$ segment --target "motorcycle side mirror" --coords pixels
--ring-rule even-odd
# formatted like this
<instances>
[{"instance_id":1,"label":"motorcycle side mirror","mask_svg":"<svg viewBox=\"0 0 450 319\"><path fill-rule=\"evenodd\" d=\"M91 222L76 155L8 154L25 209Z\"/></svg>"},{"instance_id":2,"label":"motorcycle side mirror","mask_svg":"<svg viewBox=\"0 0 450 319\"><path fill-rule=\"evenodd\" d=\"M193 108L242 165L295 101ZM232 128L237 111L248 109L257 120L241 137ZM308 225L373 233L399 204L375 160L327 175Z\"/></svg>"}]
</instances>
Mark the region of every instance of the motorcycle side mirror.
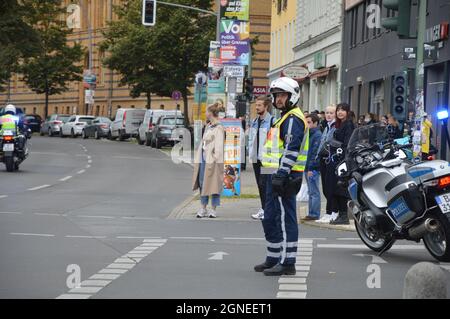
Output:
<instances>
[{"instance_id":1,"label":"motorcycle side mirror","mask_svg":"<svg viewBox=\"0 0 450 319\"><path fill-rule=\"evenodd\" d=\"M398 153L398 158L401 159L406 159L407 157L406 153L402 150L399 150Z\"/></svg>"},{"instance_id":2,"label":"motorcycle side mirror","mask_svg":"<svg viewBox=\"0 0 450 319\"><path fill-rule=\"evenodd\" d=\"M338 148L336 152L337 152L337 155L342 155L343 153L343 149L342 148Z\"/></svg>"},{"instance_id":3,"label":"motorcycle side mirror","mask_svg":"<svg viewBox=\"0 0 450 319\"><path fill-rule=\"evenodd\" d=\"M339 174L336 174L340 177L345 175L348 171L348 169L346 164L345 162L341 164L340 164L337 169L337 173Z\"/></svg>"}]
</instances>

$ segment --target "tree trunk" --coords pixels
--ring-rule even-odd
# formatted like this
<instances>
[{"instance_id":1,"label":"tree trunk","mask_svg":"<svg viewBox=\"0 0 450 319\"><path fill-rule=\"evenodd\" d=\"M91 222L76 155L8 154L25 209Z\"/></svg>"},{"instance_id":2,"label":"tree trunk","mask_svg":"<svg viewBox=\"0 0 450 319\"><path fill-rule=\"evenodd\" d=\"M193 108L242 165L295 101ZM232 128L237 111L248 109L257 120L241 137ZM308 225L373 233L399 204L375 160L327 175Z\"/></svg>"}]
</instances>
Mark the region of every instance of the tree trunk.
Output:
<instances>
[{"instance_id":1,"label":"tree trunk","mask_svg":"<svg viewBox=\"0 0 450 319\"><path fill-rule=\"evenodd\" d=\"M152 92L148 91L146 93L147 101L146 109L147 107L147 109L151 109L151 93Z\"/></svg>"},{"instance_id":2,"label":"tree trunk","mask_svg":"<svg viewBox=\"0 0 450 319\"><path fill-rule=\"evenodd\" d=\"M45 93L45 105L44 114L44 118L45 120L48 116L48 112L49 98L49 94L48 89Z\"/></svg>"}]
</instances>

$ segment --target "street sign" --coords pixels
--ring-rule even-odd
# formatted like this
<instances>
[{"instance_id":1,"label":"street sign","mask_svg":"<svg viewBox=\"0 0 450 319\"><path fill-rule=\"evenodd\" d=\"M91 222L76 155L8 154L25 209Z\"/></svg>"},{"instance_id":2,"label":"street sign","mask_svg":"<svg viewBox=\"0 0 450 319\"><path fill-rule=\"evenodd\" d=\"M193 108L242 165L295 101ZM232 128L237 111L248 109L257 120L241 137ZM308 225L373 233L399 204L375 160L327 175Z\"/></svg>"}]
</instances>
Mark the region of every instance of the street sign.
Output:
<instances>
[{"instance_id":1,"label":"street sign","mask_svg":"<svg viewBox=\"0 0 450 319\"><path fill-rule=\"evenodd\" d=\"M309 71L306 67L298 66L289 66L291 67L287 67L282 71L282 75L285 76L289 77L293 79L300 79L304 78L309 75Z\"/></svg>"},{"instance_id":2,"label":"street sign","mask_svg":"<svg viewBox=\"0 0 450 319\"><path fill-rule=\"evenodd\" d=\"M179 91L173 91L172 94L172 99L177 101L180 100L181 100L182 96L181 92Z\"/></svg>"},{"instance_id":3,"label":"street sign","mask_svg":"<svg viewBox=\"0 0 450 319\"><path fill-rule=\"evenodd\" d=\"M243 78L245 75L245 66L241 65L225 65L224 68L224 73L226 77L234 77L239 78L239 77Z\"/></svg>"},{"instance_id":4,"label":"street sign","mask_svg":"<svg viewBox=\"0 0 450 319\"><path fill-rule=\"evenodd\" d=\"M268 88L265 86L254 86L253 89L253 95L256 96L263 96L268 94Z\"/></svg>"},{"instance_id":5,"label":"street sign","mask_svg":"<svg viewBox=\"0 0 450 319\"><path fill-rule=\"evenodd\" d=\"M409 60L416 59L417 57L417 47L405 47L403 53L403 60Z\"/></svg>"},{"instance_id":6,"label":"street sign","mask_svg":"<svg viewBox=\"0 0 450 319\"><path fill-rule=\"evenodd\" d=\"M94 97L95 91L91 90L85 90L85 104L90 104L90 105L94 104Z\"/></svg>"},{"instance_id":7,"label":"street sign","mask_svg":"<svg viewBox=\"0 0 450 319\"><path fill-rule=\"evenodd\" d=\"M195 83L198 85L202 85L202 86L206 85L207 79L207 78L206 74L202 72L198 72L196 75L195 79Z\"/></svg>"}]
</instances>

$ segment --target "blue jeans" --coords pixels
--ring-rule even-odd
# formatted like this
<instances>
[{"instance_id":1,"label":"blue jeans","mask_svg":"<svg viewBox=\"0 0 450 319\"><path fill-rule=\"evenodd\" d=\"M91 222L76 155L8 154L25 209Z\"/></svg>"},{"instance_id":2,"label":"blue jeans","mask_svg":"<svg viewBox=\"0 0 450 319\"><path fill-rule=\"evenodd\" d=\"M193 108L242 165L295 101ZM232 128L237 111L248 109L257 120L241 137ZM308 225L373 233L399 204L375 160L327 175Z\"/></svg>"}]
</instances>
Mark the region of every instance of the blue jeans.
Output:
<instances>
[{"instance_id":1,"label":"blue jeans","mask_svg":"<svg viewBox=\"0 0 450 319\"><path fill-rule=\"evenodd\" d=\"M305 172L305 176L307 177L307 181L309 200L309 206L308 204L309 210L308 214L310 217L314 217L318 218L320 217L321 207L321 195L319 187L320 174L319 171L309 171L313 173L312 177L308 176L308 172Z\"/></svg>"},{"instance_id":2,"label":"blue jeans","mask_svg":"<svg viewBox=\"0 0 450 319\"><path fill-rule=\"evenodd\" d=\"M202 161L200 164L199 178L200 194L202 190L204 176L205 170L205 161L202 153ZM216 207L220 206L220 194L213 194L211 197L211 205L212 207ZM208 205L209 200L209 196L201 196L200 198L201 204L205 206Z\"/></svg>"}]
</instances>

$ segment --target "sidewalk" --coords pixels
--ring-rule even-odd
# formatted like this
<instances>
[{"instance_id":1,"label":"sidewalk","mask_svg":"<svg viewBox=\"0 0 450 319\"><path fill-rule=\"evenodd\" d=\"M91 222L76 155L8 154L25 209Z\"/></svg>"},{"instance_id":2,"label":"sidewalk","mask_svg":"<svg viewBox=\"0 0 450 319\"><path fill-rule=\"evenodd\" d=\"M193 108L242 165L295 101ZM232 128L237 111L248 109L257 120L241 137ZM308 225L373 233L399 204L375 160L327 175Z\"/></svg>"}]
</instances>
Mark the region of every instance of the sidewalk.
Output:
<instances>
[{"instance_id":1,"label":"sidewalk","mask_svg":"<svg viewBox=\"0 0 450 319\"><path fill-rule=\"evenodd\" d=\"M258 194L258 191L252 167L247 164L247 170L242 172L241 179L241 197L226 198L224 197L221 198L221 205L217 210L218 218L212 220L217 221L252 221L251 215L257 212L261 206ZM197 219L196 214L201 207L198 193L196 193L181 204L172 211L168 218L173 219ZM299 223L315 227L339 230L348 231L356 231L352 219L349 225L338 225L320 224L313 221L304 222L299 220L307 215L308 203L302 202L297 202L297 211ZM322 215L325 214L325 199L322 194ZM205 219L198 219L200 221Z\"/></svg>"}]
</instances>

